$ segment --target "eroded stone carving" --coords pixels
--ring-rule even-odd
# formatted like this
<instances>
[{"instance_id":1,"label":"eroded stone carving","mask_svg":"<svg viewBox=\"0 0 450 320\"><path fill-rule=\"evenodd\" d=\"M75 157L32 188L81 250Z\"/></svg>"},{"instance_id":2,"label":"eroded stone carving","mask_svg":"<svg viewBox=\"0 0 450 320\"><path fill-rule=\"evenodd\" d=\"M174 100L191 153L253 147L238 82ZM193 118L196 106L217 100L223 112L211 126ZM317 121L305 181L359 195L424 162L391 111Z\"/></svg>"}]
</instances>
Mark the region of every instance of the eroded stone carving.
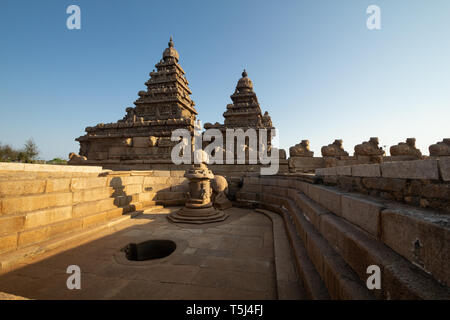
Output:
<instances>
[{"instance_id":1,"label":"eroded stone carving","mask_svg":"<svg viewBox=\"0 0 450 320\"><path fill-rule=\"evenodd\" d=\"M73 153L69 153L69 159L68 164L79 164L85 161L87 161L87 158L85 156L81 156L72 152Z\"/></svg>"},{"instance_id":2,"label":"eroded stone carving","mask_svg":"<svg viewBox=\"0 0 450 320\"><path fill-rule=\"evenodd\" d=\"M415 147L416 139L414 138L408 138L407 137L406 142L401 142L396 145L390 147L390 152L391 156L412 156L417 158L421 158L422 154L420 150Z\"/></svg>"},{"instance_id":3,"label":"eroded stone carving","mask_svg":"<svg viewBox=\"0 0 450 320\"><path fill-rule=\"evenodd\" d=\"M289 152L291 157L313 157L314 152L312 151L310 151L309 140L303 140L298 144L297 144L294 146L290 147Z\"/></svg>"},{"instance_id":4,"label":"eroded stone carving","mask_svg":"<svg viewBox=\"0 0 450 320\"><path fill-rule=\"evenodd\" d=\"M444 138L443 141L437 143L430 146L429 147L430 156L450 156L450 138Z\"/></svg>"},{"instance_id":5,"label":"eroded stone carving","mask_svg":"<svg viewBox=\"0 0 450 320\"><path fill-rule=\"evenodd\" d=\"M222 176L218 175L214 175L214 177L211 181L211 185L213 192L212 200L215 207L219 208L220 210L224 210L232 207L232 202L228 199L227 195L228 191L228 184L226 179Z\"/></svg>"},{"instance_id":6,"label":"eroded stone carving","mask_svg":"<svg viewBox=\"0 0 450 320\"><path fill-rule=\"evenodd\" d=\"M379 145L379 141L377 137L371 137L369 141L366 141L361 144L356 145L354 148L355 152L355 156L382 156L386 153L384 151L381 147L377 146Z\"/></svg>"},{"instance_id":7,"label":"eroded stone carving","mask_svg":"<svg viewBox=\"0 0 450 320\"><path fill-rule=\"evenodd\" d=\"M336 139L333 143L328 145L329 146L324 146L321 148L321 152L323 157L333 157L346 156L350 155L344 150L343 145L343 140L339 139Z\"/></svg>"}]
</instances>

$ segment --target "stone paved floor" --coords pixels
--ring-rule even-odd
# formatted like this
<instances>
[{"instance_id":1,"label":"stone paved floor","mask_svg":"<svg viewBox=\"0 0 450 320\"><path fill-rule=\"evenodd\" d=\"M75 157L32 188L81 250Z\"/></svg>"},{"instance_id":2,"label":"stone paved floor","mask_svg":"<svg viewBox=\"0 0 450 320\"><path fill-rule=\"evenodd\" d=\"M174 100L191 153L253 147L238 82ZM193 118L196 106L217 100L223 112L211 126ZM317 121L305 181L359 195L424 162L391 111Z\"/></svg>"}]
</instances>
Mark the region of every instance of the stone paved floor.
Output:
<instances>
[{"instance_id":1,"label":"stone paved floor","mask_svg":"<svg viewBox=\"0 0 450 320\"><path fill-rule=\"evenodd\" d=\"M167 209L161 209L157 214L144 214L124 222L128 225L125 229L57 254L49 254L45 259L38 261L31 259L18 269L0 276L0 291L34 299L277 299L277 287L275 275L273 237L271 220L263 214L248 209L232 208L227 210L231 217L224 222L199 226L171 224L166 217ZM150 239L165 239L174 240L177 244L177 249L168 257L156 260L140 262L128 262L120 249L131 242L138 242ZM66 281L69 276L66 272L68 265L78 265L81 269L81 290L67 290ZM298 292L297 298L303 298L300 288L292 288L292 292Z\"/></svg>"}]
</instances>

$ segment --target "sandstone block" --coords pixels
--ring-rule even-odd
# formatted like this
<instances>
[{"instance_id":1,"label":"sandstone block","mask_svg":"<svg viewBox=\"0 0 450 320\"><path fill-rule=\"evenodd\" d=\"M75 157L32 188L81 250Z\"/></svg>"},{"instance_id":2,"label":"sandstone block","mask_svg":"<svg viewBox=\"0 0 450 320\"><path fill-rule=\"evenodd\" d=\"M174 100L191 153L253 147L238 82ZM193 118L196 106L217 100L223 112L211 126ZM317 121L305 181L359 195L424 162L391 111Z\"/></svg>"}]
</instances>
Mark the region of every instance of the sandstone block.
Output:
<instances>
[{"instance_id":1,"label":"sandstone block","mask_svg":"<svg viewBox=\"0 0 450 320\"><path fill-rule=\"evenodd\" d=\"M105 222L108 214L108 212L103 212L101 213L100 213L88 216L82 218L82 227L83 229Z\"/></svg>"},{"instance_id":2,"label":"sandstone block","mask_svg":"<svg viewBox=\"0 0 450 320\"><path fill-rule=\"evenodd\" d=\"M108 221L116 218L121 216L123 213L123 209L121 208L115 208L117 209L113 209L106 212L106 218Z\"/></svg>"},{"instance_id":3,"label":"sandstone block","mask_svg":"<svg viewBox=\"0 0 450 320\"><path fill-rule=\"evenodd\" d=\"M70 187L71 179L66 178L68 179L48 179L46 182L46 187L45 192L49 193L54 192L66 192L70 191Z\"/></svg>"},{"instance_id":4,"label":"sandstone block","mask_svg":"<svg viewBox=\"0 0 450 320\"><path fill-rule=\"evenodd\" d=\"M174 170L170 171L170 176L173 177L183 177L185 173L185 171L181 170Z\"/></svg>"},{"instance_id":5,"label":"sandstone block","mask_svg":"<svg viewBox=\"0 0 450 320\"><path fill-rule=\"evenodd\" d=\"M337 171L336 167L329 167L327 168L323 168L322 171L322 175L327 176L335 176L337 175Z\"/></svg>"},{"instance_id":6,"label":"sandstone block","mask_svg":"<svg viewBox=\"0 0 450 320\"><path fill-rule=\"evenodd\" d=\"M156 193L150 192L146 192L144 193L140 193L138 197L138 201L141 202L151 201L156 200Z\"/></svg>"},{"instance_id":7,"label":"sandstone block","mask_svg":"<svg viewBox=\"0 0 450 320\"><path fill-rule=\"evenodd\" d=\"M440 174L443 180L446 181L450 181L450 157L443 157L439 158L439 164Z\"/></svg>"},{"instance_id":8,"label":"sandstone block","mask_svg":"<svg viewBox=\"0 0 450 320\"><path fill-rule=\"evenodd\" d=\"M140 184L137 184L133 185L126 185L123 191L128 195L136 194L142 192L142 185Z\"/></svg>"},{"instance_id":9,"label":"sandstone block","mask_svg":"<svg viewBox=\"0 0 450 320\"><path fill-rule=\"evenodd\" d=\"M155 170L153 175L156 177L170 177L171 175L171 171L167 170Z\"/></svg>"},{"instance_id":10,"label":"sandstone block","mask_svg":"<svg viewBox=\"0 0 450 320\"><path fill-rule=\"evenodd\" d=\"M19 213L37 210L50 207L65 206L72 204L72 193L51 193L49 194L35 195L16 198L8 198L2 199L2 213L4 214Z\"/></svg>"},{"instance_id":11,"label":"sandstone block","mask_svg":"<svg viewBox=\"0 0 450 320\"><path fill-rule=\"evenodd\" d=\"M133 147L149 147L150 145L150 138L148 137L133 137Z\"/></svg>"},{"instance_id":12,"label":"sandstone block","mask_svg":"<svg viewBox=\"0 0 450 320\"><path fill-rule=\"evenodd\" d=\"M40 242L44 241L48 239L47 231L47 227L43 227L35 229L20 232L18 235L18 247L23 247L31 244Z\"/></svg>"},{"instance_id":13,"label":"sandstone block","mask_svg":"<svg viewBox=\"0 0 450 320\"><path fill-rule=\"evenodd\" d=\"M143 182L145 186L151 186L155 184L161 184L166 185L168 180L168 177L145 177Z\"/></svg>"},{"instance_id":14,"label":"sandstone block","mask_svg":"<svg viewBox=\"0 0 450 320\"><path fill-rule=\"evenodd\" d=\"M383 177L393 178L414 179L432 179L436 180L439 179L438 164L438 160L430 159L425 160L405 161L393 162L389 162L381 163L381 169Z\"/></svg>"},{"instance_id":15,"label":"sandstone block","mask_svg":"<svg viewBox=\"0 0 450 320\"><path fill-rule=\"evenodd\" d=\"M325 168L318 168L316 169L315 170L315 174L318 176L324 176L325 174Z\"/></svg>"},{"instance_id":16,"label":"sandstone block","mask_svg":"<svg viewBox=\"0 0 450 320\"><path fill-rule=\"evenodd\" d=\"M336 169L336 174L339 176L350 176L352 175L351 166L337 166Z\"/></svg>"},{"instance_id":17,"label":"sandstone block","mask_svg":"<svg viewBox=\"0 0 450 320\"><path fill-rule=\"evenodd\" d=\"M76 231L81 229L81 219L69 219L71 220L63 221L59 222L48 226L47 231L47 235L49 239L65 233L68 233Z\"/></svg>"},{"instance_id":18,"label":"sandstone block","mask_svg":"<svg viewBox=\"0 0 450 320\"><path fill-rule=\"evenodd\" d=\"M114 189L109 187L100 187L102 188L85 189L87 190L77 191L73 192L73 203L75 204L92 201L104 199L111 197L114 191Z\"/></svg>"},{"instance_id":19,"label":"sandstone block","mask_svg":"<svg viewBox=\"0 0 450 320\"><path fill-rule=\"evenodd\" d=\"M355 165L351 167L352 172L352 176L361 177L381 177L380 166L379 164L362 164L360 165Z\"/></svg>"},{"instance_id":20,"label":"sandstone block","mask_svg":"<svg viewBox=\"0 0 450 320\"><path fill-rule=\"evenodd\" d=\"M242 191L249 192L261 193L262 191L262 185L248 184L244 184Z\"/></svg>"},{"instance_id":21,"label":"sandstone block","mask_svg":"<svg viewBox=\"0 0 450 320\"><path fill-rule=\"evenodd\" d=\"M383 204L373 201L365 199L361 197L347 195L342 197L342 216L347 220L355 224L361 228L365 230L374 236L379 238L381 234L381 230L379 221L380 217L380 213L385 207Z\"/></svg>"},{"instance_id":22,"label":"sandstone block","mask_svg":"<svg viewBox=\"0 0 450 320\"><path fill-rule=\"evenodd\" d=\"M108 199L93 201L85 203L81 203L73 206L73 210L72 214L74 218L79 217L91 215L95 213L101 212L113 209L115 208L114 202L114 198L108 198Z\"/></svg>"},{"instance_id":23,"label":"sandstone block","mask_svg":"<svg viewBox=\"0 0 450 320\"><path fill-rule=\"evenodd\" d=\"M18 196L23 195L43 193L45 190L45 180L24 180L22 181L0 181L0 197L9 196Z\"/></svg>"},{"instance_id":24,"label":"sandstone block","mask_svg":"<svg viewBox=\"0 0 450 320\"><path fill-rule=\"evenodd\" d=\"M82 178L72 178L71 183L71 190L74 191L82 190L90 188L93 188L106 187L108 178L106 177L102 177L86 178L80 177Z\"/></svg>"},{"instance_id":25,"label":"sandstone block","mask_svg":"<svg viewBox=\"0 0 450 320\"><path fill-rule=\"evenodd\" d=\"M15 250L17 247L17 240L18 236L16 232L15 234L13 234L5 236L0 236L0 254Z\"/></svg>"},{"instance_id":26,"label":"sandstone block","mask_svg":"<svg viewBox=\"0 0 450 320\"><path fill-rule=\"evenodd\" d=\"M41 226L48 225L59 221L66 220L70 219L72 215L72 206L66 206L64 207L52 208L26 213L25 217L25 221L24 228L29 229L35 228Z\"/></svg>"},{"instance_id":27,"label":"sandstone block","mask_svg":"<svg viewBox=\"0 0 450 320\"><path fill-rule=\"evenodd\" d=\"M429 272L436 278L442 280L448 287L450 284L450 270L447 265L450 260L450 216L443 214L435 214L417 209L413 208L400 208L386 209L382 211L382 241L405 258Z\"/></svg>"},{"instance_id":28,"label":"sandstone block","mask_svg":"<svg viewBox=\"0 0 450 320\"><path fill-rule=\"evenodd\" d=\"M307 196L320 205L329 210L333 213L337 215L342 215L341 204L341 197L344 193L333 189L321 186L310 184L308 188L308 192Z\"/></svg>"},{"instance_id":29,"label":"sandstone block","mask_svg":"<svg viewBox=\"0 0 450 320\"><path fill-rule=\"evenodd\" d=\"M308 218L309 220L314 226L318 231L320 227L320 216L324 214L328 214L327 210L321 207L309 199L309 198L302 194L297 194L296 197L296 203L302 211Z\"/></svg>"},{"instance_id":30,"label":"sandstone block","mask_svg":"<svg viewBox=\"0 0 450 320\"><path fill-rule=\"evenodd\" d=\"M24 216L6 216L0 218L0 235L12 234L22 230L24 228L25 218Z\"/></svg>"}]
</instances>

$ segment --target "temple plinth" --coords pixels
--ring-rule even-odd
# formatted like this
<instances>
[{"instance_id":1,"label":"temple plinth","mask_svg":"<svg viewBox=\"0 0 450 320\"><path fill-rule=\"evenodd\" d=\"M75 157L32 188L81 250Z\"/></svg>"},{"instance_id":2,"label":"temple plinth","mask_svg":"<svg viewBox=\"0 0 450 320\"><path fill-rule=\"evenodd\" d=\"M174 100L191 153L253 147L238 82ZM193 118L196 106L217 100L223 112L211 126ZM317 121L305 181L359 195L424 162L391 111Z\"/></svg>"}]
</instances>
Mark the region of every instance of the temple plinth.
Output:
<instances>
[{"instance_id":1,"label":"temple plinth","mask_svg":"<svg viewBox=\"0 0 450 320\"><path fill-rule=\"evenodd\" d=\"M189 181L189 191L185 205L185 207L176 212L169 214L168 217L171 221L178 223L190 223L199 224L223 221L229 216L223 212L215 208L211 200L212 191L211 190L210 180L214 178L214 174L208 168L204 162L200 164L195 164L183 174Z\"/></svg>"}]
</instances>

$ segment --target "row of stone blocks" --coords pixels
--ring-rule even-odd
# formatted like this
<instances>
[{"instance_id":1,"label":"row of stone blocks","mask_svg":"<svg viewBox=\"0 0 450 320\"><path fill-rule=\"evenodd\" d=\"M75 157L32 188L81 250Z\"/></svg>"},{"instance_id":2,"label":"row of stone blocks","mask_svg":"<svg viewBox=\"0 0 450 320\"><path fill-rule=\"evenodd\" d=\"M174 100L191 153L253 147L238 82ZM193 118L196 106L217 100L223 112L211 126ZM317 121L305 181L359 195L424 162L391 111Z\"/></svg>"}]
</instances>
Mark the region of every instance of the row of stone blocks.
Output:
<instances>
[{"instance_id":1,"label":"row of stone blocks","mask_svg":"<svg viewBox=\"0 0 450 320\"><path fill-rule=\"evenodd\" d=\"M408 161L390 162L385 162L378 164L364 164L348 166L341 166L316 169L315 173L319 176L343 176L366 177L382 177L389 178L412 179L424 179L450 181L450 157L442 157L438 159L432 159Z\"/></svg>"},{"instance_id":2,"label":"row of stone blocks","mask_svg":"<svg viewBox=\"0 0 450 320\"><path fill-rule=\"evenodd\" d=\"M337 190L316 185L293 179L255 178L244 178L244 185L242 191L238 193L238 201L264 207L281 214L285 217L287 230L294 229L299 235L300 241L290 232L292 245L298 256L302 256L302 250L307 253L307 258L301 258L299 271L312 298L326 299L315 272L316 271L332 299L367 299L372 297L386 299L450 299L449 285L450 279L448 267L450 238L449 217L392 203L380 203L371 199L341 192ZM369 291L365 285L368 275L366 271L369 265L378 265L382 271L381 275L382 283L380 290ZM308 264L314 264L314 271Z\"/></svg>"},{"instance_id":3,"label":"row of stone blocks","mask_svg":"<svg viewBox=\"0 0 450 320\"><path fill-rule=\"evenodd\" d=\"M124 214L140 210L144 207L157 204L184 204L184 193L181 189L187 187L183 183L185 179L179 175L173 176L169 173L159 173L155 177L153 172L144 174L128 172L122 174L116 173L103 177L50 178L37 180L0 181L0 254L10 252L48 241L55 238L90 228L118 218Z\"/></svg>"}]
</instances>

